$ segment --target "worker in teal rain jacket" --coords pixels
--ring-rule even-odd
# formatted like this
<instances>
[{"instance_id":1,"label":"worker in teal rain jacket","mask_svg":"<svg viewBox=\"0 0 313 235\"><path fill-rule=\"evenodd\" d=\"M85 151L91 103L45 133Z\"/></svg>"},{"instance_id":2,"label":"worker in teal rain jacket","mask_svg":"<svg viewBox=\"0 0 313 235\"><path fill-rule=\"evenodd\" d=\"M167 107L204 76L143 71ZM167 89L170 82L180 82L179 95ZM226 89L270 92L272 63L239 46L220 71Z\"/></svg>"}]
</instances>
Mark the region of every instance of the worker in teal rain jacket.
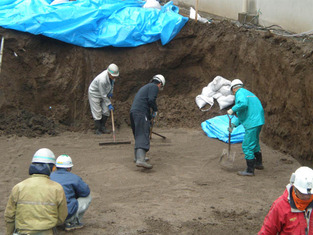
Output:
<instances>
[{"instance_id":1,"label":"worker in teal rain jacket","mask_svg":"<svg viewBox=\"0 0 313 235\"><path fill-rule=\"evenodd\" d=\"M234 79L231 84L231 89L235 97L235 105L230 109L226 112L230 115L236 114L238 118L229 128L229 132L232 132L233 129L239 125L242 124L245 130L245 134L244 139L242 145L243 152L244 152L247 165L247 169L243 171L239 171L238 174L242 176L254 176L254 169L264 169L262 161L262 156L259 143L259 137L262 127L265 123L264 112L262 105L259 99L254 94L243 87L244 85L240 79Z\"/></svg>"}]
</instances>

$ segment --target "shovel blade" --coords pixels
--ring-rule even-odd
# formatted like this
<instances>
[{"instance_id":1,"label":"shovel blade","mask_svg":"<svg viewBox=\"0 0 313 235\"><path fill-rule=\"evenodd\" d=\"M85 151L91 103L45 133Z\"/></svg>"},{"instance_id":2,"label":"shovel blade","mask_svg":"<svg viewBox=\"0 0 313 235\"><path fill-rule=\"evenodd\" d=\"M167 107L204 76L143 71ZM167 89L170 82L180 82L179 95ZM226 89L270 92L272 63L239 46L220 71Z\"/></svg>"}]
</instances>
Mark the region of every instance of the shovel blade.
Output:
<instances>
[{"instance_id":1,"label":"shovel blade","mask_svg":"<svg viewBox=\"0 0 313 235\"><path fill-rule=\"evenodd\" d=\"M235 152L229 153L228 150L224 149L222 155L220 157L219 163L224 167L229 169L233 168L236 153Z\"/></svg>"},{"instance_id":2,"label":"shovel blade","mask_svg":"<svg viewBox=\"0 0 313 235\"><path fill-rule=\"evenodd\" d=\"M220 157L219 162L222 162L223 158L226 158L228 154L228 151L225 149L223 149L223 151Z\"/></svg>"}]
</instances>

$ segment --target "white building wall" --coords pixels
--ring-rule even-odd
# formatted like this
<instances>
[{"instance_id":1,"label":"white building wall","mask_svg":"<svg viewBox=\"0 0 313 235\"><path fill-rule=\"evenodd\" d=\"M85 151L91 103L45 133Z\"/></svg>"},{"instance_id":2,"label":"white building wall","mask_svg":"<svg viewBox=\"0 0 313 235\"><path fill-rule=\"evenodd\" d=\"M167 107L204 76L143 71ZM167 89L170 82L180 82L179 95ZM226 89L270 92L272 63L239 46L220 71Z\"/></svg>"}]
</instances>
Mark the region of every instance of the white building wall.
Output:
<instances>
[{"instance_id":1,"label":"white building wall","mask_svg":"<svg viewBox=\"0 0 313 235\"><path fill-rule=\"evenodd\" d=\"M198 0L198 10L204 12L236 20L238 19L238 13L245 12L251 14L255 14L259 13L259 24L263 26L278 25L289 31L297 33L305 32L313 30L313 0ZM178 5L191 6L195 8L197 0L173 0L174 4Z\"/></svg>"}]
</instances>

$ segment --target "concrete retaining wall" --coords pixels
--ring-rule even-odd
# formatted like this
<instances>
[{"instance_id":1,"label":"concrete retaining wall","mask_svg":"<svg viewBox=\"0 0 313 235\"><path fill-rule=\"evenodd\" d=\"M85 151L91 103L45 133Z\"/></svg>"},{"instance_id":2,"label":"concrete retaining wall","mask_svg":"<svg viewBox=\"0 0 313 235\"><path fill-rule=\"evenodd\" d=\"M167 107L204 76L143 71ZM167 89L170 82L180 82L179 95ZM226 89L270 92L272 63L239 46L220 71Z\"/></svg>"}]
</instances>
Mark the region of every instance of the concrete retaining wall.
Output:
<instances>
[{"instance_id":1,"label":"concrete retaining wall","mask_svg":"<svg viewBox=\"0 0 313 235\"><path fill-rule=\"evenodd\" d=\"M198 0L198 10L203 12L236 20L238 20L238 14L244 12L251 14L259 15L259 24L263 26L278 25L288 31L299 33L305 32L313 30L313 19L312 15L313 9L313 0ZM196 0L173 0L174 4L195 8L196 4Z\"/></svg>"}]
</instances>

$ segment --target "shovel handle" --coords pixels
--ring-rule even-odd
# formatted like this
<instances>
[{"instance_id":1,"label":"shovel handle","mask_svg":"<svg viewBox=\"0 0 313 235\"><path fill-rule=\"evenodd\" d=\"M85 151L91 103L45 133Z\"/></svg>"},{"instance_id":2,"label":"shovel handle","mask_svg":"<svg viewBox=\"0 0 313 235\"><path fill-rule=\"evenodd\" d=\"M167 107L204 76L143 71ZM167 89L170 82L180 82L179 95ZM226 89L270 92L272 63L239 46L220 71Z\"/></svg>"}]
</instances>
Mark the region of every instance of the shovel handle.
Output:
<instances>
[{"instance_id":1,"label":"shovel handle","mask_svg":"<svg viewBox=\"0 0 313 235\"><path fill-rule=\"evenodd\" d=\"M230 156L231 142L231 134L229 131L228 140L228 156ZM235 116L230 116L227 112L227 116L229 120L229 127L231 127L231 119Z\"/></svg>"},{"instance_id":2,"label":"shovel handle","mask_svg":"<svg viewBox=\"0 0 313 235\"><path fill-rule=\"evenodd\" d=\"M153 130L154 122L154 118L151 119L150 133L150 139L152 139L152 135L153 131L151 130Z\"/></svg>"},{"instance_id":3,"label":"shovel handle","mask_svg":"<svg viewBox=\"0 0 313 235\"><path fill-rule=\"evenodd\" d=\"M111 110L112 125L113 140L115 143L116 139L115 136L115 132L114 117L113 110Z\"/></svg>"}]
</instances>

